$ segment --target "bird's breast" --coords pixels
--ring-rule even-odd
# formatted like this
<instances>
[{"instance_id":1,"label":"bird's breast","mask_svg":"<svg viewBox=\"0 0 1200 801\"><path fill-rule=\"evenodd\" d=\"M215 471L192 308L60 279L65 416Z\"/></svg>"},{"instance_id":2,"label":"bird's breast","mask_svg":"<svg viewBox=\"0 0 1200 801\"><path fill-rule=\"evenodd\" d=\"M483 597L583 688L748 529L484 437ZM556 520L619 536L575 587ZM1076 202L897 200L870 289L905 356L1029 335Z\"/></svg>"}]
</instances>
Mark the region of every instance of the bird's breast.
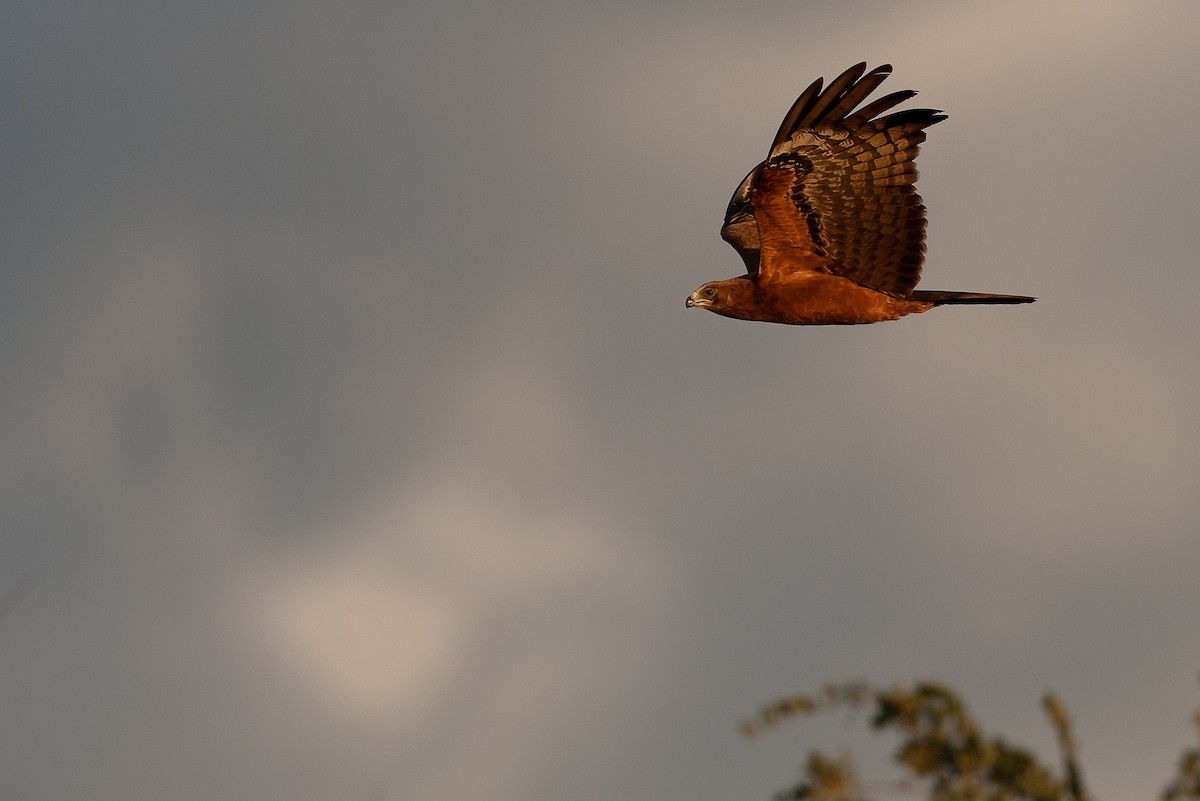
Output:
<instances>
[{"instance_id":1,"label":"bird's breast","mask_svg":"<svg viewBox=\"0 0 1200 801\"><path fill-rule=\"evenodd\" d=\"M923 312L933 306L928 302L900 299L862 286L840 276L813 273L793 281L757 285L728 315L745 319L799 325L862 324L893 320L908 314Z\"/></svg>"}]
</instances>

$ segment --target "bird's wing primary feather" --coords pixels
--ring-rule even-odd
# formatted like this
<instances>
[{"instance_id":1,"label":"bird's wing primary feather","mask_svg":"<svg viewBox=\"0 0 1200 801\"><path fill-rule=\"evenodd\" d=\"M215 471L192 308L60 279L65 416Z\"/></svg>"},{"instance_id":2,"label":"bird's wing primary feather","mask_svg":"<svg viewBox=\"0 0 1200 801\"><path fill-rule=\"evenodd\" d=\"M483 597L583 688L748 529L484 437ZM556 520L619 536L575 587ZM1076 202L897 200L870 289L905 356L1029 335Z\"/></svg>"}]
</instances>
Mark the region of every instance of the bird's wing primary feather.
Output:
<instances>
[{"instance_id":1,"label":"bird's wing primary feather","mask_svg":"<svg viewBox=\"0 0 1200 801\"><path fill-rule=\"evenodd\" d=\"M868 72L863 62L847 70L822 91L820 79L808 87L785 116L767 159L742 180L729 204L721 235L739 251L751 273L757 272L761 281L785 280L791 272L816 270L840 275L872 289L899 297L905 297L919 281L924 249L925 209L913 185L917 178L915 159L928 127L946 118L941 112L919 108L880 116L916 93L909 91L896 92L853 112L892 72L889 64ZM783 253L809 253L814 257L789 260Z\"/></svg>"}]
</instances>

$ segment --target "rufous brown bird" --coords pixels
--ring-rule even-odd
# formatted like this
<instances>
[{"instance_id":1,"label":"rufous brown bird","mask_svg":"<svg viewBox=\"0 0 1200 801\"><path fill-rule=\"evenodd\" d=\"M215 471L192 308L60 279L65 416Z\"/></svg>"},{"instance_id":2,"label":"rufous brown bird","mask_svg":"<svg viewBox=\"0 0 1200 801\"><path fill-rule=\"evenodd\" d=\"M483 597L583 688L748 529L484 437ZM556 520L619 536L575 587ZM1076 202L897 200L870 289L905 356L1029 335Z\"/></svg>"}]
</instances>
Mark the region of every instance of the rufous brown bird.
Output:
<instances>
[{"instance_id":1,"label":"rufous brown bird","mask_svg":"<svg viewBox=\"0 0 1200 801\"><path fill-rule=\"evenodd\" d=\"M1033 302L1034 297L984 293L917 290L925 249L925 206L913 187L918 177L915 159L928 127L947 118L940 110L914 109L881 115L917 94L901 90L856 109L892 72L889 64L867 72L865 62L847 69L822 91L823 79L817 79L799 97L784 118L767 157L744 178L730 200L720 235L742 255L747 275L705 283L687 298L686 304L733 318L801 325L863 324L890 320L949 304L1012 304Z\"/></svg>"}]
</instances>

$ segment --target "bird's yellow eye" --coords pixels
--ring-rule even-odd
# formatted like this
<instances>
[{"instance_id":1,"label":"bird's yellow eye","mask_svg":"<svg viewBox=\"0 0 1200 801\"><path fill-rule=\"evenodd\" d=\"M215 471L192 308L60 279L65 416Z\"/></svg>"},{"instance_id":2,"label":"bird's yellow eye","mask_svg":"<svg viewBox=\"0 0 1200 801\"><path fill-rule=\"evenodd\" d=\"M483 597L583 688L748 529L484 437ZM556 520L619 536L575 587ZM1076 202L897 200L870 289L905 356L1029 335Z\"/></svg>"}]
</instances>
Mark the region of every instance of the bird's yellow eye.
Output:
<instances>
[{"instance_id":1,"label":"bird's yellow eye","mask_svg":"<svg viewBox=\"0 0 1200 801\"><path fill-rule=\"evenodd\" d=\"M704 294L705 296L711 298L716 296L716 289L710 287L705 289Z\"/></svg>"}]
</instances>

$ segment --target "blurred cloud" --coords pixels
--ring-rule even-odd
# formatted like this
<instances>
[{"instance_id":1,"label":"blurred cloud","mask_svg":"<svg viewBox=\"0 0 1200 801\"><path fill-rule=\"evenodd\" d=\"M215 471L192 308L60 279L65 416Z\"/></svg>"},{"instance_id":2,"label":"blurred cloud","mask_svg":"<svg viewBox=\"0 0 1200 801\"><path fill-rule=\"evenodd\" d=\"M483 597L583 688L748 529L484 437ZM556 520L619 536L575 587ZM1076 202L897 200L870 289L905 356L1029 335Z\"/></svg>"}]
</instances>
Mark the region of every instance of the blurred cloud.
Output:
<instances>
[{"instance_id":1,"label":"blurred cloud","mask_svg":"<svg viewBox=\"0 0 1200 801\"><path fill-rule=\"evenodd\" d=\"M290 665L315 686L314 698L333 702L341 714L402 722L410 735L422 728L427 714L443 707L461 669L495 659L471 652L517 621L537 619L540 625L518 635L540 651L538 640L551 640L548 654L567 660L567 664L537 668L555 676L575 676L578 683L612 659L588 643L603 627L617 635L629 614L663 607L673 593L674 576L648 566L662 564L619 531L550 503L530 508L514 504L505 492L467 467L420 479L375 519L360 522L333 539L274 564L262 582L250 588L259 626L279 650L281 665ZM636 626L650 625L653 619L643 618Z\"/></svg>"}]
</instances>

